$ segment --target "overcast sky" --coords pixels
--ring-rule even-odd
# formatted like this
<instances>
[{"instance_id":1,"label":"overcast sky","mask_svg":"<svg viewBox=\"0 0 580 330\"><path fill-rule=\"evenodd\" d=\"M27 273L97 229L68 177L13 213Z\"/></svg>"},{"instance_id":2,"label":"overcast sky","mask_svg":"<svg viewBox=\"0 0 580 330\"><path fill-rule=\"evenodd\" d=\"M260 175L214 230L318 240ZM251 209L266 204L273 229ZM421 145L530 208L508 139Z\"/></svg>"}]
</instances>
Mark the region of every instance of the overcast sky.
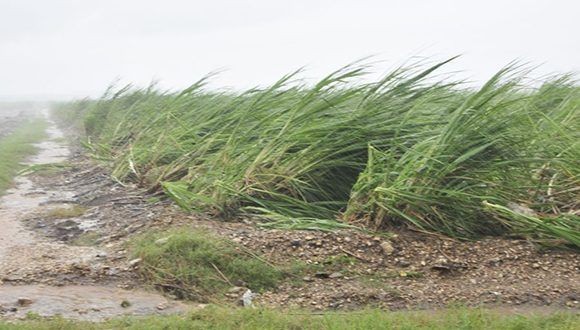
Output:
<instances>
[{"instance_id":1,"label":"overcast sky","mask_svg":"<svg viewBox=\"0 0 580 330\"><path fill-rule=\"evenodd\" d=\"M218 69L226 69L214 81L213 86L249 87L271 83L284 74L303 66L308 69L304 76L318 77L345 64L369 55L385 61L377 65L377 71L384 71L417 55L439 59L459 54L464 55L447 70L463 70L462 75L476 81L481 81L512 60L517 59L541 66L537 73L580 71L580 0L476 0L409 0L405 1L341 0L232 0L190 1L168 0L159 1L139 0L0 0L0 98L46 97L51 98L97 96L116 78L143 86L156 79L163 88L175 89L185 87L209 72Z\"/></svg>"}]
</instances>

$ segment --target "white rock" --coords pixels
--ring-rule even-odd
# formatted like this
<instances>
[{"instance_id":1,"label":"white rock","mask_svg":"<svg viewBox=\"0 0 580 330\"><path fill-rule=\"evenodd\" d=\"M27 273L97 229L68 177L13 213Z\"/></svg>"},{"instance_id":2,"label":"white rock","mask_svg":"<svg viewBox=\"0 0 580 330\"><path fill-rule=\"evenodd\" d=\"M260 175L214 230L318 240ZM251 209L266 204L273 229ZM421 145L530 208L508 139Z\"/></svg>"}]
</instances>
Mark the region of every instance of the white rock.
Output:
<instances>
[{"instance_id":1,"label":"white rock","mask_svg":"<svg viewBox=\"0 0 580 330\"><path fill-rule=\"evenodd\" d=\"M142 259L141 258L137 258L135 259L134 259L130 261L129 262L129 266L134 267L141 263Z\"/></svg>"},{"instance_id":2,"label":"white rock","mask_svg":"<svg viewBox=\"0 0 580 330\"><path fill-rule=\"evenodd\" d=\"M390 242L386 241L384 243L383 241L380 245L382 249L383 253L387 254L385 255L390 255L394 252L394 248Z\"/></svg>"},{"instance_id":3,"label":"white rock","mask_svg":"<svg viewBox=\"0 0 580 330\"><path fill-rule=\"evenodd\" d=\"M252 301L256 294L251 291L249 289L245 291L241 298L241 302L242 306L247 307L251 307L252 305Z\"/></svg>"},{"instance_id":4,"label":"white rock","mask_svg":"<svg viewBox=\"0 0 580 330\"><path fill-rule=\"evenodd\" d=\"M160 246L165 244L169 241L170 237L164 237L166 238L161 238L155 241L155 245Z\"/></svg>"}]
</instances>

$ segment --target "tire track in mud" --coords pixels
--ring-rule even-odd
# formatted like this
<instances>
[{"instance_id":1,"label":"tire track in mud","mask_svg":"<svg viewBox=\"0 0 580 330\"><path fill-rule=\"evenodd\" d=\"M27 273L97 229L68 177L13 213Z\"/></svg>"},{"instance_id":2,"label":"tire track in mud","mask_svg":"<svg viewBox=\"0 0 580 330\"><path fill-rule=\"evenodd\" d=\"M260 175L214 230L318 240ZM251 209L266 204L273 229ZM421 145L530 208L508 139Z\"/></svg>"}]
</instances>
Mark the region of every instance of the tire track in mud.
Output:
<instances>
[{"instance_id":1,"label":"tire track in mud","mask_svg":"<svg viewBox=\"0 0 580 330\"><path fill-rule=\"evenodd\" d=\"M71 200L74 195L74 191L44 189L36 186L27 176L18 176L13 187L0 200L0 318L20 318L31 312L44 316L60 315L71 318L89 320L100 320L116 316L177 313L185 311L189 306L167 299L159 294L133 290L126 290L107 285L76 283L69 285L57 287L44 285L43 274L62 272L62 276L66 276L66 270L77 267L89 267L100 263L99 257L106 253L96 247L88 246L74 246L43 237L25 227L22 220L46 212L51 209L71 207L71 204L50 202ZM38 154L29 159L26 165L42 165L65 162L70 155L70 149L62 142L63 134L48 117L48 111L43 112L50 125L47 131L48 139L37 144Z\"/></svg>"}]
</instances>

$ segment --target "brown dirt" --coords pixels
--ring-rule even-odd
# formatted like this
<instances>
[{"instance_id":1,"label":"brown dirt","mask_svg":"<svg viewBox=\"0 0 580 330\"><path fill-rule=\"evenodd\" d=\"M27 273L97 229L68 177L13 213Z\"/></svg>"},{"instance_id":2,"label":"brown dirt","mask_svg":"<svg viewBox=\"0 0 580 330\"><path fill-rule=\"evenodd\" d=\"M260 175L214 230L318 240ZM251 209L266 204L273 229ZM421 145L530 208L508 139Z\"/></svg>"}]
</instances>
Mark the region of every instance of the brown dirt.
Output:
<instances>
[{"instance_id":1,"label":"brown dirt","mask_svg":"<svg viewBox=\"0 0 580 330\"><path fill-rule=\"evenodd\" d=\"M165 229L175 226L188 226L206 229L237 242L264 256L272 263L285 266L295 263L302 273L297 277L291 277L275 290L259 294L255 302L266 306L283 307L291 306L315 309L347 309L374 306L391 309L421 309L442 307L458 303L471 306L493 306L503 308L531 308L537 306L549 306L553 308L578 310L580 293L580 258L576 251L543 249L523 240L500 238L487 238L474 242L464 242L438 236L403 229L387 234L368 234L351 230L332 232L264 230L245 219L234 222L225 222L198 215L186 214L167 200L156 201L134 186L123 186L111 180L106 170L79 154L70 159L71 168L51 174L40 173L32 177L37 186L74 192L73 197L66 201L48 201L58 203L64 202L85 207L87 212L80 217L64 221L39 215L28 220L28 226L48 238L68 244L90 244L104 251L98 262L77 265L77 269L44 268L41 273L33 274L18 281L29 283L43 282L55 285L67 283L108 282L130 287L142 285L130 261L125 242L133 236L150 229Z\"/></svg>"}]
</instances>

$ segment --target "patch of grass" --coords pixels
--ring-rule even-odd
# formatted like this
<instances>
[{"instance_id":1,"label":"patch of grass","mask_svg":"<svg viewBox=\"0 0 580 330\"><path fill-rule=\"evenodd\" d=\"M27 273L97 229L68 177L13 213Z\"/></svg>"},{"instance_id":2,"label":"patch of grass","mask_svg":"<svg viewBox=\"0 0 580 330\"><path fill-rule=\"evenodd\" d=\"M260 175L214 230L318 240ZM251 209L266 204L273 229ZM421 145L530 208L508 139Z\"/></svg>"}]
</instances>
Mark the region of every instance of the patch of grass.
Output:
<instances>
[{"instance_id":1,"label":"patch of grass","mask_svg":"<svg viewBox=\"0 0 580 330\"><path fill-rule=\"evenodd\" d=\"M255 292L273 288L283 276L282 272L245 248L233 242L216 236L206 231L182 228L164 232L150 233L137 239L132 245L131 250L134 256L142 259L139 269L142 276L150 283L181 298L202 301L212 300L218 294L233 286L246 286Z\"/></svg>"},{"instance_id":2,"label":"patch of grass","mask_svg":"<svg viewBox=\"0 0 580 330\"><path fill-rule=\"evenodd\" d=\"M36 321L43 320L43 318L40 314L33 312L30 311L26 313L25 318L27 320L34 320Z\"/></svg>"},{"instance_id":3,"label":"patch of grass","mask_svg":"<svg viewBox=\"0 0 580 330\"><path fill-rule=\"evenodd\" d=\"M55 219L61 219L76 218L82 216L86 212L86 208L82 206L78 205L74 205L69 207L60 207L49 210L46 214L47 217Z\"/></svg>"},{"instance_id":4,"label":"patch of grass","mask_svg":"<svg viewBox=\"0 0 580 330\"><path fill-rule=\"evenodd\" d=\"M534 330L538 329L551 330L572 330L580 328L580 318L578 314L564 312L547 315L518 315L501 313L479 309L458 308L440 311L410 312L390 312L378 310L366 310L350 312L332 312L317 314L296 310L282 312L277 310L261 309L228 309L221 307L210 306L183 316L165 316L131 317L110 320L102 323L79 322L56 318L45 320L29 320L13 322L0 322L0 329L10 330L15 329L64 330L81 328L86 330L107 329L244 329L268 330L293 329L315 330L322 329L406 329L410 330L419 329L449 330L454 329L486 330L491 329L514 330Z\"/></svg>"},{"instance_id":5,"label":"patch of grass","mask_svg":"<svg viewBox=\"0 0 580 330\"><path fill-rule=\"evenodd\" d=\"M37 149L32 145L46 136L46 131L47 123L42 119L35 119L27 121L19 126L14 132L0 140L0 194L10 187L13 178L23 166L20 163L28 156L32 155Z\"/></svg>"}]
</instances>

